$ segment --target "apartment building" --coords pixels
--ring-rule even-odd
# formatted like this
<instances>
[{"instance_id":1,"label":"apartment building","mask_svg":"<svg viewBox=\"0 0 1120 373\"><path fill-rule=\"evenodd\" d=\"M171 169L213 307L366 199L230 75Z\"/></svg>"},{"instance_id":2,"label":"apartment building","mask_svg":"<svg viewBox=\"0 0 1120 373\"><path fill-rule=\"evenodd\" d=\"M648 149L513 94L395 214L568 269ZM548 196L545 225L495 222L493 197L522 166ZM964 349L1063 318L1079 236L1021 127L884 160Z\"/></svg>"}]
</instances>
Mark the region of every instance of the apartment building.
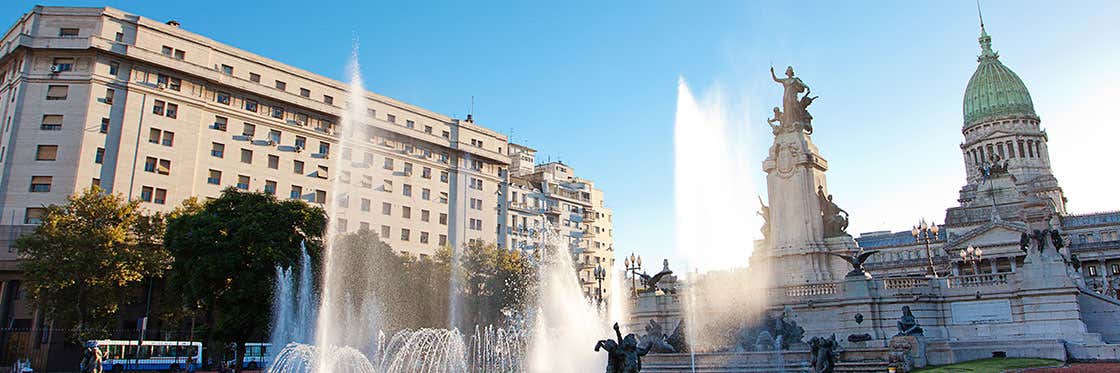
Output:
<instances>
[{"instance_id":1,"label":"apartment building","mask_svg":"<svg viewBox=\"0 0 1120 373\"><path fill-rule=\"evenodd\" d=\"M183 29L177 22L160 22L111 8L36 7L22 17L0 38L0 113L3 119L0 156L0 224L10 230L38 223L46 205L64 202L67 195L94 185L139 201L150 211L168 211L190 196L212 197L228 186L304 200L337 210L334 228L347 232L365 227L380 233L396 250L427 256L439 247L472 240L496 241L499 229L497 191L509 162L507 137L467 119L459 120L370 92L363 93L367 114L355 120L363 139L349 138L340 146L340 123L347 106L347 84L216 42ZM332 194L332 185L346 186L345 193ZM12 261L16 254L8 249L0 257Z\"/></svg>"},{"instance_id":2,"label":"apartment building","mask_svg":"<svg viewBox=\"0 0 1120 373\"><path fill-rule=\"evenodd\" d=\"M509 143L510 173L507 193L508 197L508 234L500 239L507 247L530 251L536 251L542 229L552 228L571 252L585 295L591 299L597 299L599 292L599 284L595 276L595 269L601 266L607 274L602 283L602 297L607 300L614 261L613 233L611 223L614 213L605 205L603 192L595 188L593 181L577 177L573 168L561 162L551 162L536 164L535 157L536 150L523 145Z\"/></svg>"}]
</instances>

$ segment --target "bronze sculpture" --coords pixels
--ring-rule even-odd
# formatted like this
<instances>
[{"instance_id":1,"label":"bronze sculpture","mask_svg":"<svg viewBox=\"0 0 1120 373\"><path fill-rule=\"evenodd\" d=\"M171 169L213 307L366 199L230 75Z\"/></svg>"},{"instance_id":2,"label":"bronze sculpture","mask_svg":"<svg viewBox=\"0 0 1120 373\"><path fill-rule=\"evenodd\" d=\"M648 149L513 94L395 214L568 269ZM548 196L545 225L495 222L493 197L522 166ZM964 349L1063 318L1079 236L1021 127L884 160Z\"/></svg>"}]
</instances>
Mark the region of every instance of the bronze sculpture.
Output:
<instances>
[{"instance_id":1,"label":"bronze sculpture","mask_svg":"<svg viewBox=\"0 0 1120 373\"><path fill-rule=\"evenodd\" d=\"M654 292L661 289L657 287L657 283L663 278L673 273L668 267L668 261L666 258L663 263L664 265L663 270L656 274L652 276L650 276L644 273L638 275L642 278L642 282L646 287L645 291L650 292Z\"/></svg>"},{"instance_id":2,"label":"bronze sculpture","mask_svg":"<svg viewBox=\"0 0 1120 373\"><path fill-rule=\"evenodd\" d=\"M649 353L649 346L640 346L638 338L635 334L631 333L624 338L621 333L617 322L613 326L616 335L617 341L609 339L598 341L593 349L597 352L604 348L608 353L608 363L606 369L606 373L638 373L641 369L641 357Z\"/></svg>"},{"instance_id":3,"label":"bronze sculpture","mask_svg":"<svg viewBox=\"0 0 1120 373\"><path fill-rule=\"evenodd\" d=\"M897 324L899 332L896 336L919 336L924 335L924 331L919 325L909 306L903 306L902 309L903 314Z\"/></svg>"},{"instance_id":4,"label":"bronze sculpture","mask_svg":"<svg viewBox=\"0 0 1120 373\"><path fill-rule=\"evenodd\" d=\"M839 344L835 337L835 333L828 338L814 337L808 341L810 348L810 362L812 365L812 372L817 373L833 373L836 360L839 354L838 348Z\"/></svg>"},{"instance_id":5,"label":"bronze sculpture","mask_svg":"<svg viewBox=\"0 0 1120 373\"><path fill-rule=\"evenodd\" d=\"M841 258L848 262L853 268L850 272L846 274L846 277L860 276L861 277L871 278L871 276L865 269L863 265L868 259L870 256L879 252L879 250L867 250L865 251L861 249L859 252L849 255L829 252L828 254L836 256ZM860 315L860 319L862 319L862 315Z\"/></svg>"}]
</instances>

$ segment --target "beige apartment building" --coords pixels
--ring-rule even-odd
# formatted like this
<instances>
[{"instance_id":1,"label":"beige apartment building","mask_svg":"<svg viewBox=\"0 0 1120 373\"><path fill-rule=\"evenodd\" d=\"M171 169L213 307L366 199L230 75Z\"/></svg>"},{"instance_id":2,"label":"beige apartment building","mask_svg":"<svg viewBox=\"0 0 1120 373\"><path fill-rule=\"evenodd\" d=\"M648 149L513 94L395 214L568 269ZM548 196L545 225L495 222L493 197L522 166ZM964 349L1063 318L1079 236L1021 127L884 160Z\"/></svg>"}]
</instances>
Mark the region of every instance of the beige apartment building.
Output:
<instances>
[{"instance_id":1,"label":"beige apartment building","mask_svg":"<svg viewBox=\"0 0 1120 373\"><path fill-rule=\"evenodd\" d=\"M536 166L531 153L527 162L514 158L517 170L510 172L511 152L529 148L509 143L506 136L465 119L457 119L370 92L363 92L365 111L349 129L361 135L341 138L343 114L349 110L347 84L244 51L182 29L176 21L160 22L112 8L36 7L19 19L0 39L0 243L0 281L4 281L0 302L0 318L31 324L19 289L18 256L10 242L35 226L49 204L63 203L67 196L94 185L137 201L151 211L169 211L189 196L213 197L229 186L319 204L333 212L335 230L373 229L396 250L422 256L432 254L438 247L480 240L514 248L526 241L519 233L504 228L520 217L542 217L524 213L501 201L505 187L528 188L548 202L544 215L562 228L581 264L580 275L591 297L594 263L613 261L609 211L590 181L573 177L571 169L559 162Z\"/></svg>"},{"instance_id":2,"label":"beige apartment building","mask_svg":"<svg viewBox=\"0 0 1120 373\"><path fill-rule=\"evenodd\" d=\"M610 282L613 275L614 254L612 225L613 213L605 204L603 192L595 188L593 181L577 177L572 167L561 162L536 163L535 157L536 149L510 142L509 147L510 173L508 188L508 234L499 240L512 248L530 251L536 250L543 229L551 228L571 251L584 293L589 299L597 300L599 296L599 282L595 275L596 268L603 268L605 276L602 282L602 299L608 299Z\"/></svg>"}]
</instances>

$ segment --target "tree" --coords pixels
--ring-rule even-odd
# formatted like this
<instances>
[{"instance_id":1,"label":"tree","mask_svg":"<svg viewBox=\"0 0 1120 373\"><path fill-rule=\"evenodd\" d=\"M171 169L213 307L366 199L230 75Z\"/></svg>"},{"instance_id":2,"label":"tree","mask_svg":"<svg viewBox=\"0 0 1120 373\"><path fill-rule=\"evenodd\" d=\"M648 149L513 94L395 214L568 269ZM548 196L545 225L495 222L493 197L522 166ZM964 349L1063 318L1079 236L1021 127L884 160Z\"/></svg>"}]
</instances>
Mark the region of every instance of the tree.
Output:
<instances>
[{"instance_id":1,"label":"tree","mask_svg":"<svg viewBox=\"0 0 1120 373\"><path fill-rule=\"evenodd\" d=\"M275 266L298 267L301 254L299 243L305 240L310 254L317 260L326 221L325 210L298 200L279 200L268 194L243 192L230 188L223 191L219 198L208 201L197 211L169 218L164 243L174 258L169 277L169 286L180 298L187 309L199 309L204 316L210 351L218 351L219 342L236 343L238 360L235 367L240 368L245 343L253 338L263 339L268 328L274 282Z\"/></svg>"},{"instance_id":2,"label":"tree","mask_svg":"<svg viewBox=\"0 0 1120 373\"><path fill-rule=\"evenodd\" d=\"M518 250L504 250L491 243L472 241L463 247L460 259L462 281L460 281L461 288L457 290L462 294L466 311L464 317L465 326L500 324L506 322L505 317L522 309L530 298L536 283L534 266L527 256Z\"/></svg>"},{"instance_id":3,"label":"tree","mask_svg":"<svg viewBox=\"0 0 1120 373\"><path fill-rule=\"evenodd\" d=\"M75 327L68 337L75 342L93 338L105 337L110 327L114 322L120 305L126 302L144 280L161 276L171 259L159 242L162 231L162 215L143 215L137 201L127 201L119 195L106 193L97 186L68 197L65 205L49 205L41 223L33 232L18 239L16 245L24 257L21 266L28 283L29 294L33 303L44 310L46 315L56 323Z\"/></svg>"}]
</instances>

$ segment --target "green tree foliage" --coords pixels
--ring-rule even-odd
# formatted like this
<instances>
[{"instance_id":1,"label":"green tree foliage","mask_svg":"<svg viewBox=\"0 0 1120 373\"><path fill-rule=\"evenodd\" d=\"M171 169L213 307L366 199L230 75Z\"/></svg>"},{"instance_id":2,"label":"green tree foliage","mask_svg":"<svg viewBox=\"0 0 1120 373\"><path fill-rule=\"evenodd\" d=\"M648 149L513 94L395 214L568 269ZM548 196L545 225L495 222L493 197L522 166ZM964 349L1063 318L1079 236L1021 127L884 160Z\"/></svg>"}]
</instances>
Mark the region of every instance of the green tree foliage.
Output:
<instances>
[{"instance_id":1,"label":"green tree foliage","mask_svg":"<svg viewBox=\"0 0 1120 373\"><path fill-rule=\"evenodd\" d=\"M144 215L136 201L127 201L119 195L106 193L97 186L68 197L66 205L49 205L41 224L31 233L20 238L16 243L24 258L21 263L32 302L45 311L46 315L58 325L74 328L68 337L74 341L105 337L108 330L116 322L119 306L133 300L145 279L160 277L170 262L170 257L161 244L163 218L161 214Z\"/></svg>"},{"instance_id":2,"label":"green tree foliage","mask_svg":"<svg viewBox=\"0 0 1120 373\"><path fill-rule=\"evenodd\" d=\"M235 343L241 351L246 341L263 339L267 337L276 265L298 267L301 241L306 240L309 252L317 258L326 220L324 210L297 200L278 200L273 196L261 193L243 192L230 188L223 191L220 197L209 201L196 211L180 214L169 219L164 242L173 257L168 286L180 298L187 309L199 309L204 318L211 351L217 351L217 342Z\"/></svg>"},{"instance_id":3,"label":"green tree foliage","mask_svg":"<svg viewBox=\"0 0 1120 373\"><path fill-rule=\"evenodd\" d=\"M462 318L464 326L500 324L506 321L506 316L512 315L523 310L530 300L536 285L536 273L533 264L523 252L518 250L504 250L491 243L473 241L463 247L460 259L462 281L458 290L463 296L464 313Z\"/></svg>"}]
</instances>

